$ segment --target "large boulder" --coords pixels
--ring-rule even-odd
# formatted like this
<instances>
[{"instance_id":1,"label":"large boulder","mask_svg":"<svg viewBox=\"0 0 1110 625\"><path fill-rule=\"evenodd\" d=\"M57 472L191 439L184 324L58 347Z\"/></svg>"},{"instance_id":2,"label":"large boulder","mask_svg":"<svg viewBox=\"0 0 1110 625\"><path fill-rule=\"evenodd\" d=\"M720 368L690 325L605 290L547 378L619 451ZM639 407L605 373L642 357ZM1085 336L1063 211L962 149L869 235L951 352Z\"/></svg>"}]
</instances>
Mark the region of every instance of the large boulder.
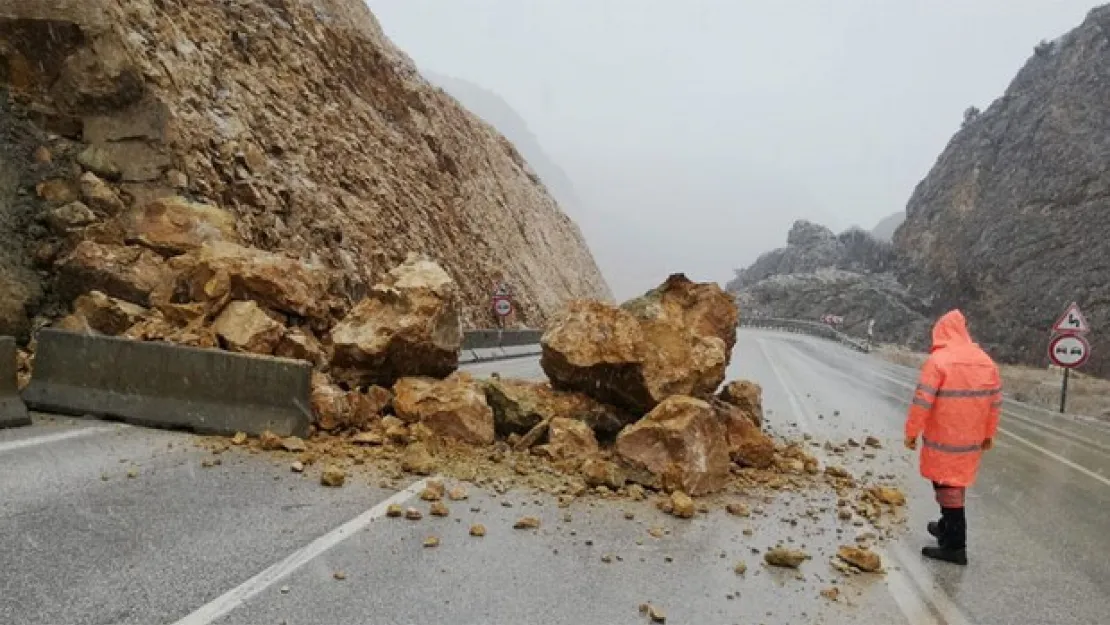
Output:
<instances>
[{"instance_id":1,"label":"large boulder","mask_svg":"<svg viewBox=\"0 0 1110 625\"><path fill-rule=\"evenodd\" d=\"M408 377L398 380L393 389L393 405L396 416L408 423L420 423L437 435L470 444L483 445L492 443L495 437L494 416L480 385L472 376L463 372L455 372L442 381L427 377Z\"/></svg>"},{"instance_id":2,"label":"large boulder","mask_svg":"<svg viewBox=\"0 0 1110 625\"><path fill-rule=\"evenodd\" d=\"M231 300L252 300L270 310L321 322L330 318L330 297L331 273L324 268L282 255L215 239L169 262L177 272L176 279L169 283L166 293L159 292L159 309L195 302L207 308L221 308L224 303Z\"/></svg>"},{"instance_id":3,"label":"large boulder","mask_svg":"<svg viewBox=\"0 0 1110 625\"><path fill-rule=\"evenodd\" d=\"M556 391L548 383L503 379L490 379L483 384L488 405L493 409L497 433L505 437L513 433L524 435L541 422L559 418L568 418L582 422L600 436L611 438L635 418L612 407L601 403L581 393Z\"/></svg>"},{"instance_id":4,"label":"large boulder","mask_svg":"<svg viewBox=\"0 0 1110 625\"><path fill-rule=\"evenodd\" d=\"M724 487L730 472L729 448L725 430L713 406L699 399L683 396L673 396L665 399L642 419L624 429L617 437L615 449L618 457L628 470L629 478L650 487L662 488L669 492L680 490L693 496L714 492Z\"/></svg>"},{"instance_id":5,"label":"large boulder","mask_svg":"<svg viewBox=\"0 0 1110 625\"><path fill-rule=\"evenodd\" d=\"M543 352L540 363L555 389L583 392L600 401L617 406L634 414L644 414L665 398L674 395L701 396L711 394L723 380L727 359L726 345L719 337L701 336L686 328L681 322L663 315L638 317L630 311L597 301L574 301L548 328L541 340Z\"/></svg>"},{"instance_id":6,"label":"large boulder","mask_svg":"<svg viewBox=\"0 0 1110 625\"><path fill-rule=\"evenodd\" d=\"M457 285L439 265L422 257L410 255L405 263L391 270L384 281L374 286L369 295L351 310L330 332L334 350L331 367L340 376L356 384L391 384L397 379L409 376L445 377L456 369L462 340L459 301Z\"/></svg>"},{"instance_id":7,"label":"large boulder","mask_svg":"<svg viewBox=\"0 0 1110 625\"><path fill-rule=\"evenodd\" d=\"M672 274L658 287L637 298L625 302L621 307L642 319L664 319L690 330L701 337L715 337L724 342L727 365L736 341L736 335L739 318L739 312L735 299L714 282L700 283L693 282L683 274Z\"/></svg>"},{"instance_id":8,"label":"large boulder","mask_svg":"<svg viewBox=\"0 0 1110 625\"><path fill-rule=\"evenodd\" d=\"M63 296L75 297L95 289L110 297L145 306L149 304L152 292L160 286L170 281L172 272L159 256L152 251L142 248L98 243L86 239L80 243L65 257L58 262L59 281L58 286Z\"/></svg>"},{"instance_id":9,"label":"large boulder","mask_svg":"<svg viewBox=\"0 0 1110 625\"><path fill-rule=\"evenodd\" d=\"M558 460L579 458L584 459L598 453L599 445L592 429L581 420L557 417L549 421L547 442L536 450L550 458Z\"/></svg>"}]
</instances>

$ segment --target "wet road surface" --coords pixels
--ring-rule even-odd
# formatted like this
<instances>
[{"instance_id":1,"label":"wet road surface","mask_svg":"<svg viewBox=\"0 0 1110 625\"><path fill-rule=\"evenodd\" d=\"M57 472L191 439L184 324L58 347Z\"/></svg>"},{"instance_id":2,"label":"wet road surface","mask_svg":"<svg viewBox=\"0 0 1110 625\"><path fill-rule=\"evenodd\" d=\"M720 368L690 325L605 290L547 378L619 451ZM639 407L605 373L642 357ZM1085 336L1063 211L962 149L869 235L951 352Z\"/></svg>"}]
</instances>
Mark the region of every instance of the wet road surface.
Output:
<instances>
[{"instance_id":1,"label":"wet road surface","mask_svg":"<svg viewBox=\"0 0 1110 625\"><path fill-rule=\"evenodd\" d=\"M765 331L743 330L729 376L756 379L763 387L767 421L778 434L839 442L874 435L885 444L871 459L861 450L821 458L857 473L897 474L910 496L908 531L880 548L888 574L842 578L827 565L834 550L868 529L837 521L830 494L780 493L775 501L732 496L763 512L748 518L729 516L719 503L690 521L665 516L648 502L577 502L560 509L549 497L516 490L499 496L471 486L468 501L448 502L450 517L432 518L416 495L422 481L398 491L378 488L374 481L350 479L342 489L321 488L317 473L291 474L287 459L234 449L217 456L194 445L190 435L92 421L39 418L34 426L0 432L0 521L5 529L0 557L0 623L144 624L513 623L644 623L636 607L647 601L665 610L668 623L725 623L1092 624L1108 622L1110 606L1110 431L1101 426L1008 402L997 447L987 454L979 483L969 492L969 567L923 561L917 553L927 540L923 525L937 514L929 485L915 476L915 459L900 447L902 421L916 372L817 339ZM781 541L815 556L797 571L765 568L759 553ZM468 366L474 374L530 378L542 375L535 357ZM386 518L384 507L393 501L425 511L422 521ZM523 514L541 518L539 530L514 530L511 525ZM842 594L835 604L818 593L836 583ZM467 535L473 522L488 528L482 539ZM441 539L438 548L421 546L431 534ZM654 526L669 531L659 539L647 533ZM732 570L739 561L749 566L743 577ZM792 526L809 509L815 517ZM215 458L222 464L205 468L201 462Z\"/></svg>"}]
</instances>

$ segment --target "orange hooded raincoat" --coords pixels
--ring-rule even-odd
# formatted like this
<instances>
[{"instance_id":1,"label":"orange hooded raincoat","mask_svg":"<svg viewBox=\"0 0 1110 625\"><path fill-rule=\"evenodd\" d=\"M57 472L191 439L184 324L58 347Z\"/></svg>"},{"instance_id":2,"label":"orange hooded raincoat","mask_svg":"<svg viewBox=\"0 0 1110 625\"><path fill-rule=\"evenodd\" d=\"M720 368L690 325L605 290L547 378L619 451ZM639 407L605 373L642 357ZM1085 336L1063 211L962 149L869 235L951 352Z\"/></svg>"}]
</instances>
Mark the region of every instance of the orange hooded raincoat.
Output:
<instances>
[{"instance_id":1,"label":"orange hooded raincoat","mask_svg":"<svg viewBox=\"0 0 1110 625\"><path fill-rule=\"evenodd\" d=\"M981 458L983 441L996 435L1002 405L1001 382L998 368L990 357L971 340L963 314L956 309L940 317L933 329L931 354L923 365L905 425L905 436L913 439L921 435L920 470L923 477L946 486L967 487L974 483Z\"/></svg>"}]
</instances>

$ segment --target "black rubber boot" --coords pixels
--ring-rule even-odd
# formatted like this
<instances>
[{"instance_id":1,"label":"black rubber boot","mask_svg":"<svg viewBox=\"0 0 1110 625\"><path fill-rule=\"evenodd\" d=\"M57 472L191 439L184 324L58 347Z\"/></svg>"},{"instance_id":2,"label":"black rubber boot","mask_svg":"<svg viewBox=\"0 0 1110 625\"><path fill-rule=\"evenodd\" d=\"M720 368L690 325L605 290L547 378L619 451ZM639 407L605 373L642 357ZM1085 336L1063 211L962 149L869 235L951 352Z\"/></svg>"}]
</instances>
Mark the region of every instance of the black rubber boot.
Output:
<instances>
[{"instance_id":1,"label":"black rubber boot","mask_svg":"<svg viewBox=\"0 0 1110 625\"><path fill-rule=\"evenodd\" d=\"M964 566L968 564L966 552L966 549L956 549L944 547L935 547L927 546L922 549L922 555L928 558Z\"/></svg>"}]
</instances>

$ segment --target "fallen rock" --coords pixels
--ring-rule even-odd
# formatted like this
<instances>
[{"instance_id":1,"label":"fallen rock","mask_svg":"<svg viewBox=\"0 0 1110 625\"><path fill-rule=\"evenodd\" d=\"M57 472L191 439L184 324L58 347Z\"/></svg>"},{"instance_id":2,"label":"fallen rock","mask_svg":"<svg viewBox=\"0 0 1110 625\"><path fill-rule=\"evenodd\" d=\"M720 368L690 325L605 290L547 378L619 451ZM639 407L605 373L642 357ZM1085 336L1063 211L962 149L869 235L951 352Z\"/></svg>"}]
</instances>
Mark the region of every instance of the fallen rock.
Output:
<instances>
[{"instance_id":1,"label":"fallen rock","mask_svg":"<svg viewBox=\"0 0 1110 625\"><path fill-rule=\"evenodd\" d=\"M865 440L865 446L873 448L881 448L882 444L880 440L873 436L867 436Z\"/></svg>"},{"instance_id":2,"label":"fallen rock","mask_svg":"<svg viewBox=\"0 0 1110 625\"><path fill-rule=\"evenodd\" d=\"M681 396L674 396L666 399L639 421L625 428L617 437L615 450L622 463L629 468L628 478L649 487L660 487L669 492L679 490L695 496L714 492L724 487L729 475L729 453L725 430L720 423L712 406L702 400Z\"/></svg>"},{"instance_id":3,"label":"fallen rock","mask_svg":"<svg viewBox=\"0 0 1110 625\"><path fill-rule=\"evenodd\" d=\"M478 383L468 373L456 372L443 381L430 378L403 378L394 385L393 407L398 417L409 423L421 423L439 436L452 438L469 444L484 445L494 442L494 416Z\"/></svg>"},{"instance_id":4,"label":"fallen rock","mask_svg":"<svg viewBox=\"0 0 1110 625\"><path fill-rule=\"evenodd\" d=\"M330 465L324 469L321 475L321 484L330 487L340 487L345 483L346 473L342 468L334 465Z\"/></svg>"},{"instance_id":5,"label":"fallen rock","mask_svg":"<svg viewBox=\"0 0 1110 625\"><path fill-rule=\"evenodd\" d=\"M548 442L543 448L546 455L552 459L581 458L595 454L599 451L599 446L592 429L586 423L574 419L562 418L555 418L550 421L548 436Z\"/></svg>"},{"instance_id":6,"label":"fallen rock","mask_svg":"<svg viewBox=\"0 0 1110 625\"><path fill-rule=\"evenodd\" d=\"M227 349L234 352L245 352L272 355L285 333L284 325L252 301L230 301L212 324L212 329L222 340Z\"/></svg>"},{"instance_id":7,"label":"fallen rock","mask_svg":"<svg viewBox=\"0 0 1110 625\"><path fill-rule=\"evenodd\" d=\"M734 573L742 576L746 574L748 566L743 562L738 562L734 567Z\"/></svg>"},{"instance_id":8,"label":"fallen rock","mask_svg":"<svg viewBox=\"0 0 1110 625\"><path fill-rule=\"evenodd\" d=\"M309 330L298 328L289 328L285 331L273 352L276 356L306 361L317 366L322 365L326 359L325 353L318 339ZM375 386L371 388L382 388Z\"/></svg>"},{"instance_id":9,"label":"fallen rock","mask_svg":"<svg viewBox=\"0 0 1110 625\"><path fill-rule=\"evenodd\" d=\"M422 443L414 443L406 448L401 459L401 466L404 471L420 475L429 475L435 472L438 464L429 452L426 446Z\"/></svg>"},{"instance_id":10,"label":"fallen rock","mask_svg":"<svg viewBox=\"0 0 1110 625\"><path fill-rule=\"evenodd\" d=\"M83 318L91 329L104 334L115 336L123 333L138 322L149 313L148 309L117 298L110 297L99 291L94 290L77 298L73 302L74 315Z\"/></svg>"},{"instance_id":11,"label":"fallen rock","mask_svg":"<svg viewBox=\"0 0 1110 625\"><path fill-rule=\"evenodd\" d=\"M441 500L447 492L444 483L440 480L429 480L426 484L425 488L421 490L420 497L422 500L432 502Z\"/></svg>"},{"instance_id":12,"label":"fallen rock","mask_svg":"<svg viewBox=\"0 0 1110 625\"><path fill-rule=\"evenodd\" d=\"M761 431L745 411L732 404L714 398L709 401L726 434L730 458L742 466L764 469L770 467L774 461L775 446L773 440Z\"/></svg>"},{"instance_id":13,"label":"fallen rock","mask_svg":"<svg viewBox=\"0 0 1110 625\"><path fill-rule=\"evenodd\" d=\"M439 537L434 536L430 536L425 538L422 545L426 548L431 548L438 547L440 543Z\"/></svg>"},{"instance_id":14,"label":"fallen rock","mask_svg":"<svg viewBox=\"0 0 1110 625\"><path fill-rule=\"evenodd\" d=\"M831 601L837 601L839 597L840 591L838 587L833 586L824 589L820 591L820 595L825 598Z\"/></svg>"},{"instance_id":15,"label":"fallen rock","mask_svg":"<svg viewBox=\"0 0 1110 625\"><path fill-rule=\"evenodd\" d=\"M726 510L730 515L742 517L748 517L752 514L749 508L746 504L739 502L731 502L726 505Z\"/></svg>"},{"instance_id":16,"label":"fallen rock","mask_svg":"<svg viewBox=\"0 0 1110 625\"><path fill-rule=\"evenodd\" d=\"M766 563L772 566L790 568L797 568L806 560L811 557L803 551L799 550L794 550L783 547L776 547L767 551L764 555L764 559Z\"/></svg>"},{"instance_id":17,"label":"fallen rock","mask_svg":"<svg viewBox=\"0 0 1110 625\"><path fill-rule=\"evenodd\" d=\"M514 524L514 529L538 529L540 526L540 521L537 517L531 516L525 516L517 520Z\"/></svg>"},{"instance_id":18,"label":"fallen rock","mask_svg":"<svg viewBox=\"0 0 1110 625\"><path fill-rule=\"evenodd\" d=\"M304 471L305 467L304 463L300 461L294 461L290 466L291 471L297 473L301 473Z\"/></svg>"},{"instance_id":19,"label":"fallen rock","mask_svg":"<svg viewBox=\"0 0 1110 625\"><path fill-rule=\"evenodd\" d=\"M246 443L248 439L248 435L244 432L239 431L233 436L230 441L232 445L242 445Z\"/></svg>"},{"instance_id":20,"label":"fallen rock","mask_svg":"<svg viewBox=\"0 0 1110 625\"><path fill-rule=\"evenodd\" d=\"M868 549L846 545L839 548L837 554L838 558L851 565L865 572L876 572L882 569L881 557Z\"/></svg>"},{"instance_id":21,"label":"fallen rock","mask_svg":"<svg viewBox=\"0 0 1110 625\"><path fill-rule=\"evenodd\" d=\"M127 230L128 242L138 243L165 256L176 255L201 248L204 244L215 241L238 242L234 216L216 206L194 202L179 196L171 196L157 199L132 212L128 219Z\"/></svg>"},{"instance_id":22,"label":"fallen rock","mask_svg":"<svg viewBox=\"0 0 1110 625\"><path fill-rule=\"evenodd\" d=\"M542 339L541 365L556 389L582 392L602 402L611 404L635 414L646 413L667 397L674 395L701 396L711 394L723 380L727 356L724 343L716 337L702 337L663 317L639 319L628 311L599 302L575 301L549 326Z\"/></svg>"},{"instance_id":23,"label":"fallen rock","mask_svg":"<svg viewBox=\"0 0 1110 625\"><path fill-rule=\"evenodd\" d=\"M695 504L691 497L680 491L676 491L671 494L671 514L680 518L692 518L696 512Z\"/></svg>"},{"instance_id":24,"label":"fallen rock","mask_svg":"<svg viewBox=\"0 0 1110 625\"><path fill-rule=\"evenodd\" d=\"M284 450L290 452L303 452L307 450L307 447L305 443L301 438L294 436L283 438L281 445Z\"/></svg>"},{"instance_id":25,"label":"fallen rock","mask_svg":"<svg viewBox=\"0 0 1110 625\"><path fill-rule=\"evenodd\" d=\"M480 524L472 524L468 533L472 536L477 537L484 537L486 534L486 529L484 525Z\"/></svg>"},{"instance_id":26,"label":"fallen rock","mask_svg":"<svg viewBox=\"0 0 1110 625\"><path fill-rule=\"evenodd\" d=\"M440 266L429 260L410 254L405 263L391 270L385 280L371 289L370 294L330 331L334 352L332 365L337 374L355 383L391 385L401 378L414 376L445 377L457 368L462 336L458 287Z\"/></svg>"},{"instance_id":27,"label":"fallen rock","mask_svg":"<svg viewBox=\"0 0 1110 625\"><path fill-rule=\"evenodd\" d=\"M648 617L651 622L656 623L665 623L666 619L665 613L659 608L647 603L645 603L640 605L639 609L640 613Z\"/></svg>"},{"instance_id":28,"label":"fallen rock","mask_svg":"<svg viewBox=\"0 0 1110 625\"><path fill-rule=\"evenodd\" d=\"M699 336L719 338L724 344L727 365L736 341L736 331L739 321L739 312L735 299L714 282L696 283L690 280L684 274L678 273L669 276L661 285L639 297L624 303L621 307L642 319L665 319L675 325L689 329Z\"/></svg>"},{"instance_id":29,"label":"fallen rock","mask_svg":"<svg viewBox=\"0 0 1110 625\"><path fill-rule=\"evenodd\" d=\"M360 432L354 435L351 439L351 443L356 445L375 446L380 446L385 442L382 433L375 431L370 431L368 432Z\"/></svg>"},{"instance_id":30,"label":"fallen rock","mask_svg":"<svg viewBox=\"0 0 1110 625\"><path fill-rule=\"evenodd\" d=\"M404 515L407 520L412 520L414 521L423 519L423 514L417 509L412 507L406 509Z\"/></svg>"},{"instance_id":31,"label":"fallen rock","mask_svg":"<svg viewBox=\"0 0 1110 625\"><path fill-rule=\"evenodd\" d=\"M58 286L63 296L72 297L91 291L99 291L107 296L146 306L150 304L151 293L162 284L171 280L172 271L154 252L140 248L98 243L84 239L68 255L58 261Z\"/></svg>"},{"instance_id":32,"label":"fallen rock","mask_svg":"<svg viewBox=\"0 0 1110 625\"><path fill-rule=\"evenodd\" d=\"M213 306L229 300L250 300L262 307L279 313L290 314L324 323L329 322L332 300L330 293L332 274L325 268L277 254L224 241L215 240L204 243L201 247L172 259L171 263L178 272L174 279L167 284L164 300L168 301L171 295L178 302Z\"/></svg>"},{"instance_id":33,"label":"fallen rock","mask_svg":"<svg viewBox=\"0 0 1110 625\"><path fill-rule=\"evenodd\" d=\"M404 514L404 508L399 504L388 504L386 512L386 516L392 518L401 518Z\"/></svg>"},{"instance_id":34,"label":"fallen rock","mask_svg":"<svg viewBox=\"0 0 1110 625\"><path fill-rule=\"evenodd\" d=\"M324 431L332 431L347 425L351 418L352 412L347 393L334 384L322 373L313 371L311 379L311 386L310 401L317 428Z\"/></svg>"},{"instance_id":35,"label":"fallen rock","mask_svg":"<svg viewBox=\"0 0 1110 625\"><path fill-rule=\"evenodd\" d=\"M736 407L757 427L761 428L763 424L762 395L762 387L757 383L746 380L734 380L726 384L718 395L719 399Z\"/></svg>"},{"instance_id":36,"label":"fallen rock","mask_svg":"<svg viewBox=\"0 0 1110 625\"><path fill-rule=\"evenodd\" d=\"M453 501L460 501L468 499L468 493L465 487L458 485L449 490L447 493L448 498Z\"/></svg>"},{"instance_id":37,"label":"fallen rock","mask_svg":"<svg viewBox=\"0 0 1110 625\"><path fill-rule=\"evenodd\" d=\"M906 497L898 488L885 486L876 486L867 490L868 495L875 500L882 503L894 506L902 506L906 504Z\"/></svg>"},{"instance_id":38,"label":"fallen rock","mask_svg":"<svg viewBox=\"0 0 1110 625\"><path fill-rule=\"evenodd\" d=\"M434 501L430 507L429 512L432 516L443 517L449 516L449 510L445 503L441 501Z\"/></svg>"},{"instance_id":39,"label":"fallen rock","mask_svg":"<svg viewBox=\"0 0 1110 625\"><path fill-rule=\"evenodd\" d=\"M614 490L623 486L626 480L624 473L617 465L612 462L596 458L589 458L581 465L580 470L582 476L588 486L593 487L604 486Z\"/></svg>"},{"instance_id":40,"label":"fallen rock","mask_svg":"<svg viewBox=\"0 0 1110 625\"><path fill-rule=\"evenodd\" d=\"M557 391L547 383L516 380L492 379L484 382L483 387L488 403L494 412L496 432L503 437L515 434L524 435L542 422L558 417L579 420L586 424L599 435L605 437L615 436L622 427L635 420L633 416L623 413L612 407L601 403L582 393Z\"/></svg>"},{"instance_id":41,"label":"fallen rock","mask_svg":"<svg viewBox=\"0 0 1110 625\"><path fill-rule=\"evenodd\" d=\"M272 451L281 449L283 438L268 430L266 430L259 435L259 444L261 449L268 451Z\"/></svg>"}]
</instances>

